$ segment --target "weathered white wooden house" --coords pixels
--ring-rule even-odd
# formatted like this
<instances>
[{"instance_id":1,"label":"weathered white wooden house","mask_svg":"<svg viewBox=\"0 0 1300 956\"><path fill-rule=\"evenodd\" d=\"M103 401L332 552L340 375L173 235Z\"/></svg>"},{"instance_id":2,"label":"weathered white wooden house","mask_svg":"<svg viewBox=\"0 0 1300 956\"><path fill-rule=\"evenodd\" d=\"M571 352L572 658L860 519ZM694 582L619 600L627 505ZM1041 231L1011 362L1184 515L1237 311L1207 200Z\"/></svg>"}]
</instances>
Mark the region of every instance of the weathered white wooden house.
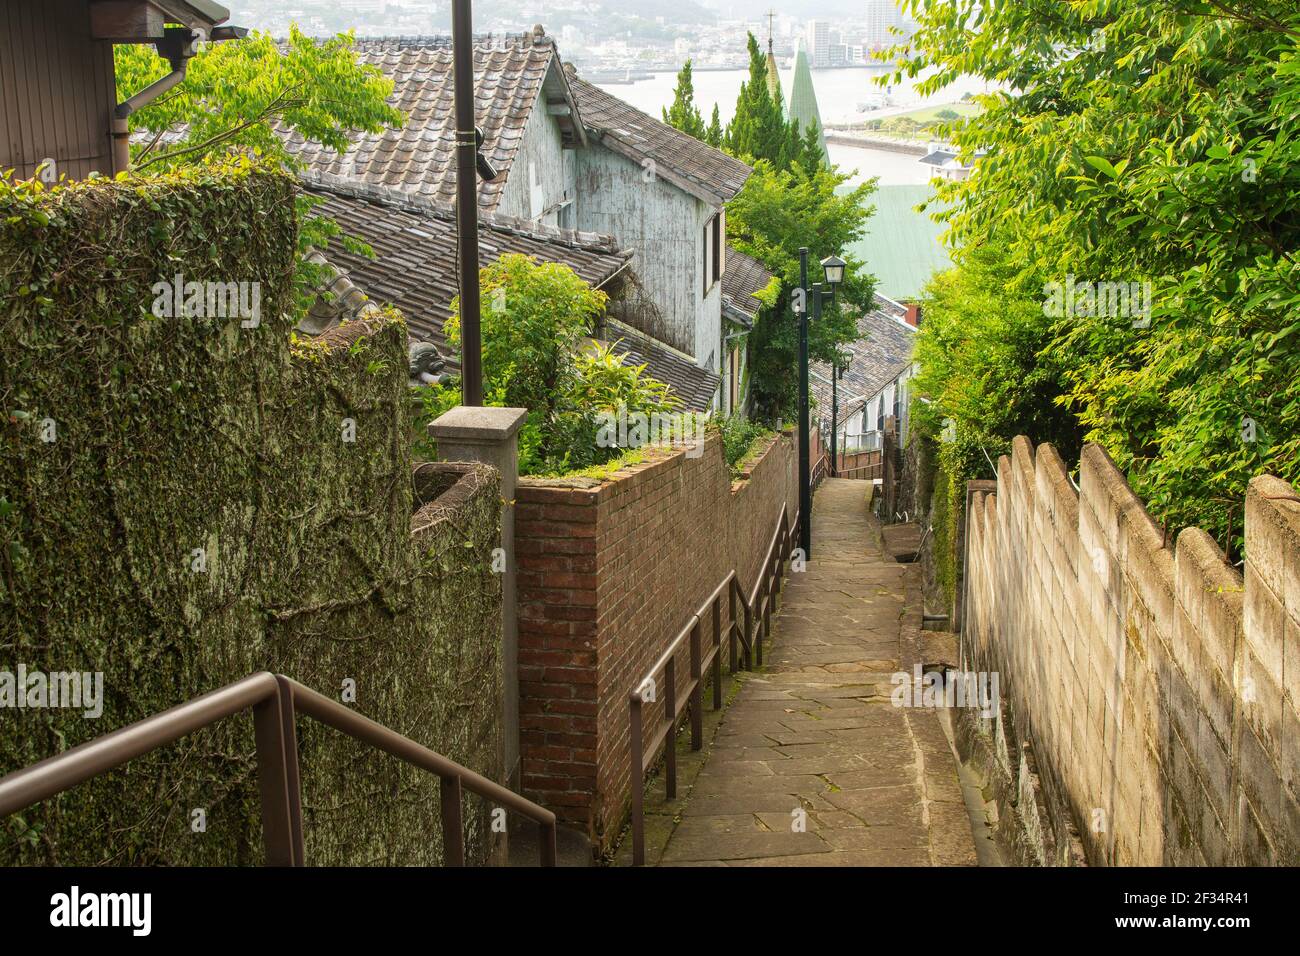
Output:
<instances>
[{"instance_id":1,"label":"weathered white wooden house","mask_svg":"<svg viewBox=\"0 0 1300 956\"><path fill-rule=\"evenodd\" d=\"M499 224L504 218L609 238L632 259L600 337L623 342L630 362L649 364L649 373L670 383L692 407L726 410L742 405L744 338L760 305L755 296L772 278L750 259L733 277L726 245L725 203L738 192L752 171L747 165L672 128L581 79L561 62L555 42L539 27L524 36L480 39L475 50L476 113L484 134L483 152L500 174L480 187L480 207ZM448 37L358 40L358 58L378 66L396 83L392 103L408 116L404 129L354 136L354 146L342 156L292 135L287 144L315 173L414 193L435 204L451 204L455 189L452 60Z\"/></svg>"}]
</instances>

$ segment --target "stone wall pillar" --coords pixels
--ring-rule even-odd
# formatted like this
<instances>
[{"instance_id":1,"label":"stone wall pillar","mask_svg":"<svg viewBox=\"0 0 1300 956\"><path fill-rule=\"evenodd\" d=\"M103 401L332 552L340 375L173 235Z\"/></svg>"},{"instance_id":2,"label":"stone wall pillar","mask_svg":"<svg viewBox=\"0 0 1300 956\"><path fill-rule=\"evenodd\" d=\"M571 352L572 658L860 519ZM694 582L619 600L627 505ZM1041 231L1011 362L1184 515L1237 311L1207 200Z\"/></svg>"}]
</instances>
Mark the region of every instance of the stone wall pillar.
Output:
<instances>
[{"instance_id":1,"label":"stone wall pillar","mask_svg":"<svg viewBox=\"0 0 1300 956\"><path fill-rule=\"evenodd\" d=\"M502 658L504 706L503 718L505 785L514 790L519 790L520 776L518 649L517 603L516 599L517 577L514 534L514 502L518 468L517 435L527 416L527 409L515 408L458 406L445 413L429 426L430 436L436 440L440 459L447 461L472 461L490 464L499 471L502 503L501 520L501 544L505 557L502 579Z\"/></svg>"}]
</instances>

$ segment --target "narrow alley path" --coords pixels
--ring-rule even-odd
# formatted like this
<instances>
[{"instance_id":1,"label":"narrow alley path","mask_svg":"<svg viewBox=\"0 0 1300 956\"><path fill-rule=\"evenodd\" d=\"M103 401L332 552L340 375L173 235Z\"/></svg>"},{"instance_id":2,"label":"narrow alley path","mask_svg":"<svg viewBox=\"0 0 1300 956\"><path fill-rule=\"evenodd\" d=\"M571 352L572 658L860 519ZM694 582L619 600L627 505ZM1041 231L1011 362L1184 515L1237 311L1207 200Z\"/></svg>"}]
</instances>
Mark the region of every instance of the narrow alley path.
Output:
<instances>
[{"instance_id":1,"label":"narrow alley path","mask_svg":"<svg viewBox=\"0 0 1300 956\"><path fill-rule=\"evenodd\" d=\"M865 511L863 482L830 478L819 488L814 506L813 557L805 572L789 575L763 672L745 676L734 702L727 708L691 785L672 812L677 824L649 859L670 865L976 865L971 826L950 748L935 710L893 707L891 674L910 671L922 652L919 569L881 558L876 523Z\"/></svg>"}]
</instances>

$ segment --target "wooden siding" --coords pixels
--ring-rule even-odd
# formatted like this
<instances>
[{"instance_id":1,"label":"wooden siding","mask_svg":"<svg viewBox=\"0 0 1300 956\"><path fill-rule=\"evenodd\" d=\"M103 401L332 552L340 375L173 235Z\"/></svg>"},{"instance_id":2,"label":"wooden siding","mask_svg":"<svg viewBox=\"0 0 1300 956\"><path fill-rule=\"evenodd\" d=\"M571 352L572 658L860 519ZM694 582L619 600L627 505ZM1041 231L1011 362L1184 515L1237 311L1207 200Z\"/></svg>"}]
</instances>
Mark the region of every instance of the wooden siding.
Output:
<instances>
[{"instance_id":1,"label":"wooden siding","mask_svg":"<svg viewBox=\"0 0 1300 956\"><path fill-rule=\"evenodd\" d=\"M15 169L18 178L31 178L42 161L53 157L59 174L81 179L93 172L112 174L110 115L116 100L111 43L91 39L87 0L7 0L0 4L0 169Z\"/></svg>"},{"instance_id":2,"label":"wooden siding","mask_svg":"<svg viewBox=\"0 0 1300 956\"><path fill-rule=\"evenodd\" d=\"M707 295L702 295L704 276L704 227L716 210L625 157L593 142L589 148L578 152L578 228L612 235L635 255L632 264L640 289L629 293L619 315L627 323L695 358L698 365L721 374L721 283L713 283Z\"/></svg>"},{"instance_id":3,"label":"wooden siding","mask_svg":"<svg viewBox=\"0 0 1300 956\"><path fill-rule=\"evenodd\" d=\"M565 160L566 151L562 144L562 130L557 119L548 114L545 97L538 96L535 102L499 203L495 212L525 220L539 220L548 225L558 225L556 207L565 200L573 200L575 191L575 175L573 165Z\"/></svg>"}]
</instances>

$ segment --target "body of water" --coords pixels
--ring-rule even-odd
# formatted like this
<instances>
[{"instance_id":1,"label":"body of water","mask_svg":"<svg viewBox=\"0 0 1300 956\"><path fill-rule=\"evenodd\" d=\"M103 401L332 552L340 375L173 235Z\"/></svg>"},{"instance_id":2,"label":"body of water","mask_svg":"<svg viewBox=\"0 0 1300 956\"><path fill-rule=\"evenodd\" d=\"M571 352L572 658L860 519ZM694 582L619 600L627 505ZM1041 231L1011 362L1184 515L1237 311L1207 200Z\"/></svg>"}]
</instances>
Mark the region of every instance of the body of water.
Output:
<instances>
[{"instance_id":1,"label":"body of water","mask_svg":"<svg viewBox=\"0 0 1300 956\"><path fill-rule=\"evenodd\" d=\"M964 94L988 92L988 84L972 78L957 81L937 93L922 96L909 80L883 88L875 82L885 71L864 67L811 71L824 123L860 122L921 108L945 105L959 101ZM929 181L929 171L911 155L885 150L830 144L831 161L853 175L853 183L878 175L881 185L922 185ZM693 74L696 103L707 121L716 102L724 125L732 118L741 86L749 77L745 70L699 71ZM631 84L603 84L603 89L657 118L672 103L676 82L676 73L664 72ZM788 98L791 70L782 71L782 84ZM864 112L859 106L873 107Z\"/></svg>"},{"instance_id":2,"label":"body of water","mask_svg":"<svg viewBox=\"0 0 1300 956\"><path fill-rule=\"evenodd\" d=\"M919 163L919 156L885 149L828 143L831 161L851 177L845 188L874 177L878 179L879 190L870 201L877 211L868 224L865 236L851 249L878 278L878 291L892 298L910 300L920 295L931 274L950 265L947 253L939 240L942 228L914 206L932 196L931 169ZM989 86L975 78L956 82L934 94L922 95L907 81L885 89L874 82L882 70L858 67L811 72L824 123L858 122L922 108L940 106L960 101L964 94L988 92ZM693 74L696 102L707 122L716 101L724 124L732 118L740 88L749 76L747 70L700 71ZM609 93L656 117L672 103L677 75L668 71L631 84L601 84ZM783 87L788 98L790 70L782 71Z\"/></svg>"}]
</instances>

